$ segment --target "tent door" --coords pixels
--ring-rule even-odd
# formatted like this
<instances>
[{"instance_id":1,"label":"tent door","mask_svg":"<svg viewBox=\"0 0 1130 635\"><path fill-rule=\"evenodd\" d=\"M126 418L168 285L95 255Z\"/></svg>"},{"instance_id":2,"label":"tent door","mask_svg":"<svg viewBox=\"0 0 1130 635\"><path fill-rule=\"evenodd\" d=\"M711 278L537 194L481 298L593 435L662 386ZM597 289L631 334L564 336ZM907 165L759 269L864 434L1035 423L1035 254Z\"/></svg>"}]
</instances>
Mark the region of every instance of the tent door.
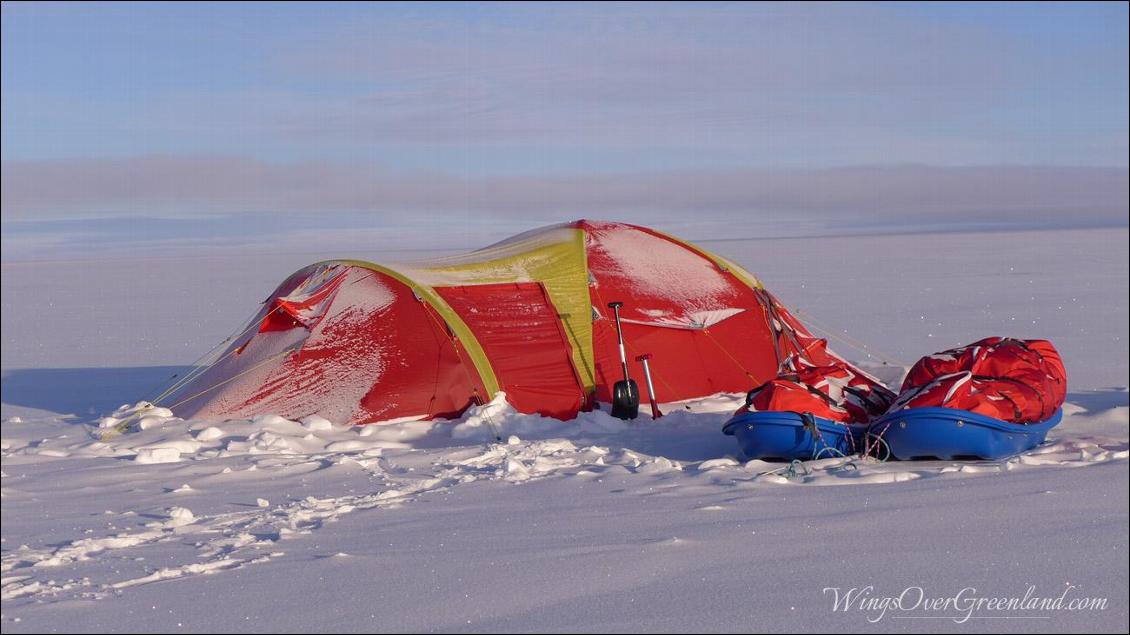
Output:
<instances>
[{"instance_id":1,"label":"tent door","mask_svg":"<svg viewBox=\"0 0 1130 635\"><path fill-rule=\"evenodd\" d=\"M522 413L538 413L568 420L586 406L586 397L559 314L541 282L521 282L441 287L434 288L469 327L483 348L499 381L511 404Z\"/></svg>"}]
</instances>

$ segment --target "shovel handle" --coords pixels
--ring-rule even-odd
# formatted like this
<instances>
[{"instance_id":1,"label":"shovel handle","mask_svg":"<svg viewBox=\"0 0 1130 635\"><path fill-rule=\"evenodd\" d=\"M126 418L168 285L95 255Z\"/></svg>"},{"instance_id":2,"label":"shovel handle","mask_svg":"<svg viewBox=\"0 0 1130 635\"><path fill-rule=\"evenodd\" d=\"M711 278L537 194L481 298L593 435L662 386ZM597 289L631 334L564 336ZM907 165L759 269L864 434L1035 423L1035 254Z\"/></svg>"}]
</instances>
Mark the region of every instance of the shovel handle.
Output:
<instances>
[{"instance_id":1,"label":"shovel handle","mask_svg":"<svg viewBox=\"0 0 1130 635\"><path fill-rule=\"evenodd\" d=\"M619 309L623 306L623 302L618 301L608 303L608 307L612 309L614 313L619 353L620 358L625 381L629 380L629 372L624 342L620 322Z\"/></svg>"}]
</instances>

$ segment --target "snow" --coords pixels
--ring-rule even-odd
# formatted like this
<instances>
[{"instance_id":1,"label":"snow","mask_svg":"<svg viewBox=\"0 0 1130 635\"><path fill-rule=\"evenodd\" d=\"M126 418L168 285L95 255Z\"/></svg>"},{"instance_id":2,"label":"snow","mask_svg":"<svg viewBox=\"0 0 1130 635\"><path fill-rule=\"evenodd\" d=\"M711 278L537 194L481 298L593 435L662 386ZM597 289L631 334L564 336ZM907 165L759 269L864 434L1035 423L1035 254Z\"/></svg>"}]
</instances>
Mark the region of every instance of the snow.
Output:
<instances>
[{"instance_id":1,"label":"snow","mask_svg":"<svg viewBox=\"0 0 1130 635\"><path fill-rule=\"evenodd\" d=\"M591 230L589 249L598 251L609 259L610 269L607 274L616 276L624 285L636 289L636 295L671 298L673 304L702 307L701 312L732 310L727 307L716 307L717 303L726 299L732 294L730 281L710 261L678 244L645 232L612 224L602 224L593 222Z\"/></svg>"},{"instance_id":2,"label":"snow","mask_svg":"<svg viewBox=\"0 0 1130 635\"><path fill-rule=\"evenodd\" d=\"M134 461L145 464L164 463L172 463L179 462L181 453L179 449L172 447L155 447L151 448L142 448L138 450L134 457Z\"/></svg>"},{"instance_id":3,"label":"snow","mask_svg":"<svg viewBox=\"0 0 1130 635\"><path fill-rule=\"evenodd\" d=\"M403 421L381 426L348 427L325 415L293 421L265 412L234 420L182 419L141 402L177 369L221 340L278 281L302 264L292 255L249 263L176 261L4 264L2 456L2 624L5 631L296 631L597 631L901 630L919 623L863 610L834 610L834 593L870 586L876 598L920 586L929 597L945 597L972 586L980 597L1059 596L1108 598L1106 610L1039 613L1048 619L993 619L995 630L1122 631L1127 629L1128 424L1127 361L1127 231L1095 231L809 239L802 245L810 260L777 261L802 247L800 242L730 241L703 244L757 273L782 300L904 361L993 334L1051 338L1067 362L1071 387L1063 421L1034 452L998 462L820 460L794 471L781 464L741 460L735 441L719 432L740 394L662 405L666 417L622 422L598 410L566 423L514 412L501 397L451 422ZM836 345L892 384L904 370ZM130 279L135 271L167 282L157 289Z\"/></svg>"}]
</instances>

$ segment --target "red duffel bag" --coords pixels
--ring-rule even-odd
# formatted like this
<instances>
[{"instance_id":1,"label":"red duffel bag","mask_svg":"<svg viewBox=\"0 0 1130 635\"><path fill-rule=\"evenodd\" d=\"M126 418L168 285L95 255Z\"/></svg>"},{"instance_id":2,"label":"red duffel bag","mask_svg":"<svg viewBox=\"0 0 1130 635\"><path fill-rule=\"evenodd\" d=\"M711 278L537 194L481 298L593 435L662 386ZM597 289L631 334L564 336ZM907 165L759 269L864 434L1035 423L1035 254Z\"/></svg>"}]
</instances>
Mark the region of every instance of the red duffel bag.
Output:
<instances>
[{"instance_id":1,"label":"red duffel bag","mask_svg":"<svg viewBox=\"0 0 1130 635\"><path fill-rule=\"evenodd\" d=\"M829 420L854 423L864 423L885 412L895 396L882 384L846 363L829 356L821 359L830 363L818 366L794 356L785 363L786 370L776 378L749 392L746 407L757 411L785 411L802 413L806 412Z\"/></svg>"},{"instance_id":2,"label":"red duffel bag","mask_svg":"<svg viewBox=\"0 0 1130 635\"><path fill-rule=\"evenodd\" d=\"M994 337L987 338L965 347L952 349L920 359L910 370L903 382L902 391L892 410L920 407L937 406L967 410L1015 423L1034 423L1049 419L1065 401L1067 384L1066 374L1061 357L1049 341Z\"/></svg>"},{"instance_id":3,"label":"red duffel bag","mask_svg":"<svg viewBox=\"0 0 1130 635\"><path fill-rule=\"evenodd\" d=\"M777 411L803 413L810 413L817 417L848 423L853 421L851 414L847 409L838 404L827 395L813 387L783 376L767 382L751 391L747 397L746 409L754 411Z\"/></svg>"}]
</instances>

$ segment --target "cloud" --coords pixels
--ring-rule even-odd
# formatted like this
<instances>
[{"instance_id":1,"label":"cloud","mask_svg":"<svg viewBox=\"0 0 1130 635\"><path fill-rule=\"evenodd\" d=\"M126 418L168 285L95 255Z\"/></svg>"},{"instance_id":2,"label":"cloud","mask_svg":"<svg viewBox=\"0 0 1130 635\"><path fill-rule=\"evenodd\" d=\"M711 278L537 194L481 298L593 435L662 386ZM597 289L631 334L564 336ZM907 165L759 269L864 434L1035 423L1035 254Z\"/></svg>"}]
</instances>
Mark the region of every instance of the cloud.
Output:
<instances>
[{"instance_id":1,"label":"cloud","mask_svg":"<svg viewBox=\"0 0 1130 635\"><path fill-rule=\"evenodd\" d=\"M5 76L3 133L6 158L174 153L249 154L269 160L315 157L356 158L481 173L505 173L518 163L578 169L598 164L622 171L666 159L670 165L836 165L914 162L930 164L1007 163L1126 165L1125 39L1102 32L1081 18L1094 8L1072 10L1045 6L993 7L990 19L970 8L958 18L938 8L855 4L602 5L450 5L446 11L398 6L329 14L298 29L213 30L217 41L192 39L206 50L163 50L160 61L200 60L195 64L146 66L156 37L171 29L167 24L125 19L127 35L102 57L97 46L82 62L83 77L67 78L68 68L49 68L22 83ZM75 93L77 80L115 78L113 91L98 86ZM36 55L34 44L5 58ZM1037 36L1049 32L1062 35L1053 43Z\"/></svg>"},{"instance_id":2,"label":"cloud","mask_svg":"<svg viewBox=\"0 0 1130 635\"><path fill-rule=\"evenodd\" d=\"M847 163L861 160L841 147L869 148L865 161L969 162L968 157L1004 152L993 144L1022 128L1029 144L1042 131L1021 126L1018 119L1033 109L1050 111L1070 103L1074 118L1086 111L1108 133L1125 140L1124 113L1095 102L1073 103L1081 87L1125 83L1125 50L1109 50L1096 43L1051 51L1015 25L1028 14L1004 8L997 20L952 20L882 6L854 4L757 3L703 7L682 5L557 6L547 9L510 6L478 19L440 12L394 20L358 20L335 30L327 30L277 54L277 72L309 81L336 81L359 89L353 101L340 100L335 109L296 110L290 123L315 135L352 134L365 141L431 143L589 143L596 147L688 145L704 148L746 148L765 160L785 154L787 162ZM1068 29L1075 16L1065 11L1058 17ZM1124 165L1124 156L1110 152L1103 157Z\"/></svg>"},{"instance_id":3,"label":"cloud","mask_svg":"<svg viewBox=\"0 0 1130 635\"><path fill-rule=\"evenodd\" d=\"M854 225L943 226L958 223L989 223L1009 226L1126 225L1129 175L1125 168L1013 166L940 167L916 165L825 168L775 168L666 171L628 174L464 177L440 172L390 170L372 165L312 161L278 164L237 157L144 156L119 159L85 159L9 161L2 162L2 206L4 223L123 217L192 218L202 215L303 215L366 214L388 222L429 225L436 215L460 215L485 221L553 221L584 216L711 220L815 221L831 227Z\"/></svg>"},{"instance_id":4,"label":"cloud","mask_svg":"<svg viewBox=\"0 0 1130 635\"><path fill-rule=\"evenodd\" d=\"M564 6L537 13L511 7L489 21L431 15L392 21L361 20L281 52L276 63L280 75L356 87L346 100L334 94L297 97L287 122L298 135L352 138L375 143L510 144L591 144L595 147L692 145L702 147L775 147L770 138L776 135L811 143L816 128L820 134L870 139L890 152L903 150L895 141L923 122L979 111L1029 76L1009 40L987 30L925 22L873 7L731 5L713 10L654 5L641 12L638 7L613 7L595 11Z\"/></svg>"}]
</instances>

